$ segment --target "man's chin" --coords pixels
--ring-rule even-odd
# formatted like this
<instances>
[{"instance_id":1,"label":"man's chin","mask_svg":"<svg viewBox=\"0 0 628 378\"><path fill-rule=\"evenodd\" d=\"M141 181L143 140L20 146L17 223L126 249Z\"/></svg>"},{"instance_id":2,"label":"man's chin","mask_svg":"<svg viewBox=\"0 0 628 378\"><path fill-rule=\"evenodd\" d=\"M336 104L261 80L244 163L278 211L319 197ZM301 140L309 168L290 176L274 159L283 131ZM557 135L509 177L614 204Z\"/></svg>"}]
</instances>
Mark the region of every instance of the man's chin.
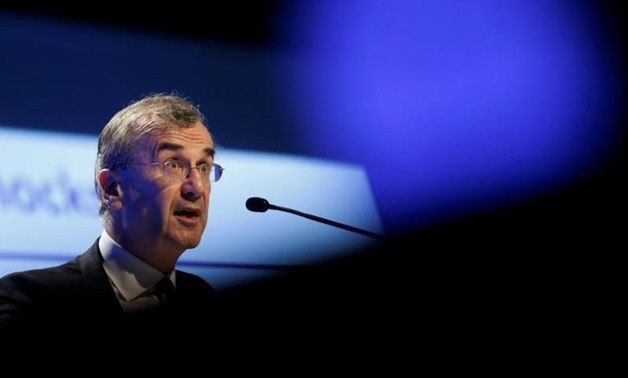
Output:
<instances>
[{"instance_id":1,"label":"man's chin","mask_svg":"<svg viewBox=\"0 0 628 378\"><path fill-rule=\"evenodd\" d=\"M191 238L187 238L183 240L182 240L180 244L186 249L192 249L197 247L200 243L201 239L199 238L195 238L189 239Z\"/></svg>"},{"instance_id":2,"label":"man's chin","mask_svg":"<svg viewBox=\"0 0 628 378\"><path fill-rule=\"evenodd\" d=\"M193 249L197 247L200 243L200 241L194 243L190 243L187 247L186 245L186 249Z\"/></svg>"},{"instance_id":3,"label":"man's chin","mask_svg":"<svg viewBox=\"0 0 628 378\"><path fill-rule=\"evenodd\" d=\"M195 248L200 244L201 240L200 236L186 235L178 235L171 239L181 247L185 249L191 249Z\"/></svg>"}]
</instances>

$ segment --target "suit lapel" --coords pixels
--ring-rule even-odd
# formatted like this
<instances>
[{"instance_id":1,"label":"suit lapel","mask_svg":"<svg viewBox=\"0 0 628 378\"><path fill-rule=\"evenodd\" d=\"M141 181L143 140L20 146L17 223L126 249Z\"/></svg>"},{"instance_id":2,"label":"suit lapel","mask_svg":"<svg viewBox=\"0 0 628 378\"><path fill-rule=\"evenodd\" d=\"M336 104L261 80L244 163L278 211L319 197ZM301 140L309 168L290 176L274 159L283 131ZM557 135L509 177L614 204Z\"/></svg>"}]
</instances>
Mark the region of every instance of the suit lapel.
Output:
<instances>
[{"instance_id":1,"label":"suit lapel","mask_svg":"<svg viewBox=\"0 0 628 378\"><path fill-rule=\"evenodd\" d=\"M91 247L80 256L78 261L80 270L82 274L88 296L93 299L96 305L100 307L99 311L106 311L102 315L122 316L123 312L105 271L102 264L103 260L98 247L98 238Z\"/></svg>"}]
</instances>

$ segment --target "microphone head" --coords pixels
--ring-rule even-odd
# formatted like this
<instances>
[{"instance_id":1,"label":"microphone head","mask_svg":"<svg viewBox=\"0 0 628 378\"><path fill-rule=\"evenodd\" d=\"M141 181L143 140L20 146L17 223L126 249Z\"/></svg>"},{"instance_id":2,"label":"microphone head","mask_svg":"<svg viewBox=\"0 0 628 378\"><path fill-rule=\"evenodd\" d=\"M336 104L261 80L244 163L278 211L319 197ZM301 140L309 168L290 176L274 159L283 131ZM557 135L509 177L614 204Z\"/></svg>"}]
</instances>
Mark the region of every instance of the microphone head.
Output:
<instances>
[{"instance_id":1,"label":"microphone head","mask_svg":"<svg viewBox=\"0 0 628 378\"><path fill-rule=\"evenodd\" d=\"M246 208L251 211L256 212L266 212L269 208L269 203L266 199L258 197L252 197L246 200Z\"/></svg>"}]
</instances>

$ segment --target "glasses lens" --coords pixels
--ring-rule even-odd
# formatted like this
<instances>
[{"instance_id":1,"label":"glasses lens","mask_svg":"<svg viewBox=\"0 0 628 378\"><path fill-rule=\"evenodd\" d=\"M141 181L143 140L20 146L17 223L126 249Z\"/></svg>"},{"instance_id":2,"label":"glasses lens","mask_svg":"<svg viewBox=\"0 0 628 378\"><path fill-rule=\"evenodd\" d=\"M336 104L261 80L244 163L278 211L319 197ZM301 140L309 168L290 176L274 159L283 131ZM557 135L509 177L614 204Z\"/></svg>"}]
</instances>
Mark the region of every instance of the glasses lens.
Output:
<instances>
[{"instance_id":1,"label":"glasses lens","mask_svg":"<svg viewBox=\"0 0 628 378\"><path fill-rule=\"evenodd\" d=\"M210 181L215 182L219 181L221 177L223 172L223 168L219 165L217 164L213 164L210 174Z\"/></svg>"},{"instance_id":2,"label":"glasses lens","mask_svg":"<svg viewBox=\"0 0 628 378\"><path fill-rule=\"evenodd\" d=\"M164 174L168 177L173 178L185 177L185 169L181 162L177 160L171 159L165 162L162 166Z\"/></svg>"}]
</instances>

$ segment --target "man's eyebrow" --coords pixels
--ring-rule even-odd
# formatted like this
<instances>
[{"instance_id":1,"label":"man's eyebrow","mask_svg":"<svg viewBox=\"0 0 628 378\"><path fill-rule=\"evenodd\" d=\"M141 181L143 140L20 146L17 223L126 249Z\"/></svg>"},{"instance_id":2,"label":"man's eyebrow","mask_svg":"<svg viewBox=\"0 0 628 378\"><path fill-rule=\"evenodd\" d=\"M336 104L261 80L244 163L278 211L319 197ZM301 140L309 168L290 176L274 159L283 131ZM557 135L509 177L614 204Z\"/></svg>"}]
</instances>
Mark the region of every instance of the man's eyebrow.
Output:
<instances>
[{"instance_id":1,"label":"man's eyebrow","mask_svg":"<svg viewBox=\"0 0 628 378\"><path fill-rule=\"evenodd\" d=\"M164 142L158 145L157 152L164 150L167 150L178 151L184 148L184 146L179 144L168 142Z\"/></svg>"},{"instance_id":2,"label":"man's eyebrow","mask_svg":"<svg viewBox=\"0 0 628 378\"><path fill-rule=\"evenodd\" d=\"M208 147L209 148L205 148L204 150L207 156L211 157L213 159L215 155L215 149Z\"/></svg>"},{"instance_id":3,"label":"man's eyebrow","mask_svg":"<svg viewBox=\"0 0 628 378\"><path fill-rule=\"evenodd\" d=\"M184 149L184 146L180 144L169 142L164 142L159 145L157 149L157 153L164 150L177 151ZM214 158L215 154L215 149L210 147L208 147L204 149L206 156Z\"/></svg>"}]
</instances>

